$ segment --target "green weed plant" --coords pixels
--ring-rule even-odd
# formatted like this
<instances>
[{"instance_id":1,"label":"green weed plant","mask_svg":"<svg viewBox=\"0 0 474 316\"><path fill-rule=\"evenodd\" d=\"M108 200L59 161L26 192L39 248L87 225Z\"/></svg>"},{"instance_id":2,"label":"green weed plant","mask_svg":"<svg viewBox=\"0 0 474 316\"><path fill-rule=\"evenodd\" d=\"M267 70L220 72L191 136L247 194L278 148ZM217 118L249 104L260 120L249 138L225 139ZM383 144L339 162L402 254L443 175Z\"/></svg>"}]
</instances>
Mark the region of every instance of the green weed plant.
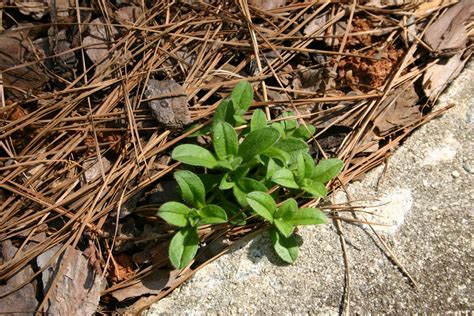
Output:
<instances>
[{"instance_id":1,"label":"green weed plant","mask_svg":"<svg viewBox=\"0 0 474 316\"><path fill-rule=\"evenodd\" d=\"M159 208L158 215L169 224L179 228L169 244L169 257L172 265L177 269L183 269L194 259L199 247L198 227L203 225L229 223L236 225L244 225L249 216L258 215L270 224L269 232L273 246L278 256L285 262L292 263L298 258L298 245L294 233L296 226L322 224L327 220L323 212L317 208L300 208L293 197L298 196L314 198L323 198L327 195L326 184L340 172L343 166L342 161L337 159L325 159L316 164L309 153L309 148L306 142L315 132L314 126L298 124L297 120L289 118L294 113L289 112L282 115L282 120L275 122L268 121L264 112L259 109L254 111L249 123L243 118L253 101L253 90L248 82L242 81L234 88L229 99L224 100L216 110L210 132L212 136L212 150L193 144L178 145L172 152L172 158L186 165L193 166L188 170L175 171L174 175L181 193L182 201L167 202ZM235 128L243 125L247 126L238 132Z\"/></svg>"}]
</instances>

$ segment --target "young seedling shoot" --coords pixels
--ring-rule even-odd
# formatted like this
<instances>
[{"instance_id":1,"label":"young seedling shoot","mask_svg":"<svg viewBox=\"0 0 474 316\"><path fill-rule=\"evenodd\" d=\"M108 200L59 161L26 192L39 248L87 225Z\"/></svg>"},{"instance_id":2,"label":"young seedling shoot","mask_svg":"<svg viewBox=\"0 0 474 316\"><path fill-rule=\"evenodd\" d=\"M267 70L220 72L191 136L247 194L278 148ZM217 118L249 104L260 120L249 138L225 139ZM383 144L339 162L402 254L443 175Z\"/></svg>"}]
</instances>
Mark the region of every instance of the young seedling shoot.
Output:
<instances>
[{"instance_id":1,"label":"young seedling shoot","mask_svg":"<svg viewBox=\"0 0 474 316\"><path fill-rule=\"evenodd\" d=\"M300 208L294 197L323 198L327 195L326 184L342 170L343 162L338 159L323 159L317 165L309 153L308 141L315 132L314 126L299 124L291 112L284 113L281 120L277 122L268 121L264 111L256 109L248 123L244 117L250 106L253 99L253 90L248 82L242 81L234 88L229 99L224 100L215 111L210 131L212 138L212 148L205 148L196 144L181 144L172 151L172 158L188 166L189 170L177 170L174 175L180 189L182 201L165 202L159 209L158 215L169 224L178 228L170 243L169 256L171 264L177 269L183 269L191 263L199 248L198 228L202 225L229 223L236 225L244 225L249 216L257 215L270 224L269 233L276 253L285 262L294 263L298 255L298 245L294 236L295 227L301 225L313 225L326 223L326 218L323 212L316 208ZM243 125L247 126L238 133L235 128ZM269 194L269 189L276 187L276 190Z\"/></svg>"}]
</instances>

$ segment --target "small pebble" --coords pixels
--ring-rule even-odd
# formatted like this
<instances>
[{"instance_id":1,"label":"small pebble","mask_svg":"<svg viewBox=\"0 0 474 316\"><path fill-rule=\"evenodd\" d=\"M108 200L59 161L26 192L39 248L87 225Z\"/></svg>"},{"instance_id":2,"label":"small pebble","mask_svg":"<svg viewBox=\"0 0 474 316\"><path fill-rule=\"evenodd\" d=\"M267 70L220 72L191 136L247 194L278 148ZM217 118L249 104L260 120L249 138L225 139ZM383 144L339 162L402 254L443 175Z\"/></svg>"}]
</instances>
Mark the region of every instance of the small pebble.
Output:
<instances>
[{"instance_id":1,"label":"small pebble","mask_svg":"<svg viewBox=\"0 0 474 316\"><path fill-rule=\"evenodd\" d=\"M467 164L464 164L463 167L463 169L467 172L472 174L473 172L474 174L474 169L471 165Z\"/></svg>"},{"instance_id":2,"label":"small pebble","mask_svg":"<svg viewBox=\"0 0 474 316\"><path fill-rule=\"evenodd\" d=\"M451 174L453 178L458 178L460 175L461 174L457 171L453 171Z\"/></svg>"}]
</instances>

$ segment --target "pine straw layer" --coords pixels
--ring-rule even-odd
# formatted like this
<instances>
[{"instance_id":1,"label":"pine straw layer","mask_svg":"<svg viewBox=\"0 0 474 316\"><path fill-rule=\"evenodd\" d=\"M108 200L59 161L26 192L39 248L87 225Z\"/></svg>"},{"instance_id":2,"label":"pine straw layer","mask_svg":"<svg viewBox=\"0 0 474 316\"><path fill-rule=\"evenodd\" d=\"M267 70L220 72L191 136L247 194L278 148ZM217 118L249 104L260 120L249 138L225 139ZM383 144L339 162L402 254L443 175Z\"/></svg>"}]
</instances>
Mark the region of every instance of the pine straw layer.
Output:
<instances>
[{"instance_id":1,"label":"pine straw layer","mask_svg":"<svg viewBox=\"0 0 474 316\"><path fill-rule=\"evenodd\" d=\"M57 77L50 79L65 88L36 91L21 100L3 103L0 141L2 146L1 187L4 198L0 207L0 240L13 240L20 249L17 255L0 266L0 279L7 280L40 254L58 244L62 246L51 262L69 247L95 248L97 257L91 264L107 278L107 286L103 293L103 303L114 304L113 292L127 287L156 269L169 269L165 246L173 232L154 216L158 205L138 205L131 216L142 223L141 230L128 237L119 233L127 219L118 217L126 204L139 194L146 195L180 165L166 158L172 148L192 133L207 125L216 107L238 81L244 78L253 84L257 98L251 110L262 107L273 120L283 108L294 111L300 120L316 126L317 133L311 144L318 156L336 156L345 161L345 169L330 189L335 190L384 162L405 137L418 127L440 113L430 111L436 98L419 98L417 106L421 109L420 115L387 132L378 133L374 120L390 109L383 103L395 90L403 99L404 86L419 82L425 71L435 61L420 34L411 41L406 40L410 31L407 19L414 6L402 6L395 9L379 9L342 1L293 2L281 8L266 12L247 5L246 1L224 4L158 2L145 9L134 23L118 23L113 17L113 9L102 5L94 13L120 32L109 51L109 58L103 72L94 72L95 67L83 59L73 81ZM186 91L194 127L185 132L156 126L145 104L144 90L150 78L173 79L183 85ZM262 223L255 222L243 227L219 226L202 228L201 235L204 246L200 253L206 253L206 247L225 238L228 243L217 253L203 256L191 267L178 274L156 298L161 298L206 264L225 252L231 244L264 229ZM396 58L382 57L389 65L371 78L362 78L364 70L351 74L357 81L341 74L341 67L347 72L353 65L381 61L373 52L394 52ZM310 90L292 86L287 82L297 77L301 69L323 69L329 72L320 82L322 88ZM120 267L120 254L133 259L140 249L150 253L151 260L133 263L131 270L123 278L112 277ZM91 182L84 182L85 163L92 159L99 162L100 176ZM446 8L441 7L410 22L426 27ZM323 25L304 33L314 16L327 15ZM338 212L348 211L344 206L327 209L340 228ZM85 35L89 24L79 19L72 25ZM126 242L133 243L132 250L122 251L117 246ZM343 136L329 145L321 143L336 134ZM31 243L40 232L47 232L41 243ZM26 109L13 119L10 113L18 108ZM301 204L316 205L319 201L301 200ZM84 57L87 46L75 48ZM104 159L111 160L111 168L104 168ZM342 33L335 34L341 22L344 27ZM157 228L145 232L143 225ZM88 9L76 7L75 12ZM345 132L337 134L342 125ZM277 92L281 99L273 100ZM51 293L45 293L45 301Z\"/></svg>"}]
</instances>

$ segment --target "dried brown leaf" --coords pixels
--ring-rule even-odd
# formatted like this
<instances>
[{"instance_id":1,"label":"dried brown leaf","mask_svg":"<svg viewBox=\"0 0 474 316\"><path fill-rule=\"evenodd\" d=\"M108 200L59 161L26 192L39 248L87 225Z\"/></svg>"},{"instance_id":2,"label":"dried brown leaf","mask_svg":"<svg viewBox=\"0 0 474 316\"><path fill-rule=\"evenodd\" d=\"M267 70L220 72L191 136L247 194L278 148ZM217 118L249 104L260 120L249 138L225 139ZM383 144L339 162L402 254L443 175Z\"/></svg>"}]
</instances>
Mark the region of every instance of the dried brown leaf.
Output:
<instances>
[{"instance_id":1,"label":"dried brown leaf","mask_svg":"<svg viewBox=\"0 0 474 316\"><path fill-rule=\"evenodd\" d=\"M171 271L167 270L156 270L148 276L129 286L112 292L111 295L119 301L123 301L127 299L143 295L144 294L151 295L160 293L164 289L168 287L175 282L176 277L179 275L180 271L174 270Z\"/></svg>"},{"instance_id":2,"label":"dried brown leaf","mask_svg":"<svg viewBox=\"0 0 474 316\"><path fill-rule=\"evenodd\" d=\"M43 86L49 79L40 66L36 63L30 63L36 61L33 47L27 39L28 33L24 33L20 31L12 30L0 35L0 69L3 73L3 77L4 83L9 91L16 91L9 89L14 87L26 90L37 89Z\"/></svg>"},{"instance_id":3,"label":"dried brown leaf","mask_svg":"<svg viewBox=\"0 0 474 316\"><path fill-rule=\"evenodd\" d=\"M409 83L398 88L391 92L380 106L374 120L375 133L379 136L383 136L388 133L403 126L412 124L421 118L421 113L417 104L419 98L415 90L414 84L409 82Z\"/></svg>"},{"instance_id":4,"label":"dried brown leaf","mask_svg":"<svg viewBox=\"0 0 474 316\"><path fill-rule=\"evenodd\" d=\"M469 58L462 59L462 53L460 53L451 57L446 57L439 60L438 62L427 69L423 77L423 90L426 96L432 99L436 99L438 96L444 89L461 71L464 67Z\"/></svg>"},{"instance_id":5,"label":"dried brown leaf","mask_svg":"<svg viewBox=\"0 0 474 316\"><path fill-rule=\"evenodd\" d=\"M440 54L451 55L455 54L466 47L468 36L466 25L472 17L474 13L474 6L472 0L462 0L450 8L438 19L428 27L424 36L425 41L435 52Z\"/></svg>"},{"instance_id":6,"label":"dried brown leaf","mask_svg":"<svg viewBox=\"0 0 474 316\"><path fill-rule=\"evenodd\" d=\"M102 18L98 18L93 20L89 26L89 36L85 37L82 44L88 48L85 49L88 56L96 65L96 73L102 73L105 69L109 56L109 50L112 48L113 44L114 37L118 35L118 32L116 28L112 26L108 26L104 23Z\"/></svg>"}]
</instances>

